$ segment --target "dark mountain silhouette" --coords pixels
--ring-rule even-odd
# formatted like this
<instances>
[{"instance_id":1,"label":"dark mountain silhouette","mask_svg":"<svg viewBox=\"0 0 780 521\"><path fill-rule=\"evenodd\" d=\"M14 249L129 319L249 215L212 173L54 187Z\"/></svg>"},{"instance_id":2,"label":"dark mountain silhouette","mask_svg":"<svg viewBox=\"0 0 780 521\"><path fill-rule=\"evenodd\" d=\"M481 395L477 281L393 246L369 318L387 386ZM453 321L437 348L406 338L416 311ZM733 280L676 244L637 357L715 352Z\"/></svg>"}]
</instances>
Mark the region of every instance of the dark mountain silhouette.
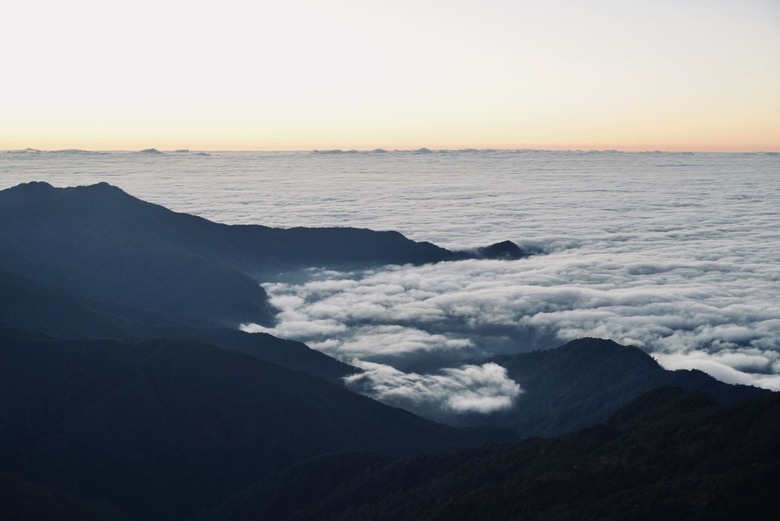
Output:
<instances>
[{"instance_id":1,"label":"dark mountain silhouette","mask_svg":"<svg viewBox=\"0 0 780 521\"><path fill-rule=\"evenodd\" d=\"M199 315L220 320L270 320L272 313L264 291L250 277L200 253L168 239L186 231L197 218L174 213L131 197L120 190L105 184L79 188L57 189L45 183L29 183L0 192L0 266L13 273L58 286L93 299L131 305L160 312Z\"/></svg>"},{"instance_id":2,"label":"dark mountain silhouette","mask_svg":"<svg viewBox=\"0 0 780 521\"><path fill-rule=\"evenodd\" d=\"M0 328L0 467L0 472L67 493L78 500L105 500L137 519L184 519L265 475L308 457L346 449L362 449L401 455L426 450L447 450L491 439L507 439L512 436L506 431L464 431L436 424L308 375L283 369L246 354L218 349L203 343L173 339L121 340L116 339L60 340L14 328Z\"/></svg>"},{"instance_id":3,"label":"dark mountain silhouette","mask_svg":"<svg viewBox=\"0 0 780 521\"><path fill-rule=\"evenodd\" d=\"M523 250L517 245L510 241L502 241L488 246L476 249L476 253L483 258L511 260L527 257L529 253Z\"/></svg>"},{"instance_id":4,"label":"dark mountain silhouette","mask_svg":"<svg viewBox=\"0 0 780 521\"><path fill-rule=\"evenodd\" d=\"M462 417L463 424L493 425L511 428L521 436L556 436L605 421L610 415L643 393L661 386L678 386L687 390L705 392L724 404L771 393L770 391L750 386L732 385L721 382L698 370L669 371L664 369L650 356L636 347L623 346L609 340L589 338L572 341L555 349L494 357L492 361L506 368L509 377L520 385L523 392L516 400L512 409L489 416Z\"/></svg>"},{"instance_id":5,"label":"dark mountain silhouette","mask_svg":"<svg viewBox=\"0 0 780 521\"><path fill-rule=\"evenodd\" d=\"M329 380L336 380L356 371L354 367L347 365L310 348L299 342L285 340L263 333L246 333L229 328L209 327L190 317L152 312L125 305L99 302L77 296L64 290L15 275L0 269L0 324L38 331L58 338L105 338L174 337L196 339L210 343L222 348L247 353L289 369L301 371Z\"/></svg>"},{"instance_id":6,"label":"dark mountain silhouette","mask_svg":"<svg viewBox=\"0 0 780 521\"><path fill-rule=\"evenodd\" d=\"M776 491L780 481L780 394L759 398L730 407L721 406L702 393L686 393L678 388L661 388L644 395L613 416L610 421L558 439L528 439L514 444L494 445L447 454L421 455L388 463L386 457L373 454L335 454L316 458L285 470L245 490L200 519L228 521L263 519L279 521L382 520L509 520L658 519L685 520L776 519L780 501ZM311 476L327 477L327 490Z\"/></svg>"},{"instance_id":7,"label":"dark mountain silhouette","mask_svg":"<svg viewBox=\"0 0 780 521\"><path fill-rule=\"evenodd\" d=\"M12 476L0 473L0 515L4 521L131 521L125 514L106 502L77 500L66 494L48 487L18 479Z\"/></svg>"},{"instance_id":8,"label":"dark mountain silhouette","mask_svg":"<svg viewBox=\"0 0 780 521\"><path fill-rule=\"evenodd\" d=\"M274 314L264 290L256 283L285 272L311 267L356 268L388 264L425 263L466 258L471 254L450 251L425 242L414 242L397 233L348 228L307 228L277 229L260 226L232 226L215 223L195 216L173 212L161 206L142 201L107 183L75 188L57 188L39 182L23 184L0 192L0 267L17 274L55 285L95 300L120 303L160 312L196 315L233 326L243 322L270 323Z\"/></svg>"}]
</instances>

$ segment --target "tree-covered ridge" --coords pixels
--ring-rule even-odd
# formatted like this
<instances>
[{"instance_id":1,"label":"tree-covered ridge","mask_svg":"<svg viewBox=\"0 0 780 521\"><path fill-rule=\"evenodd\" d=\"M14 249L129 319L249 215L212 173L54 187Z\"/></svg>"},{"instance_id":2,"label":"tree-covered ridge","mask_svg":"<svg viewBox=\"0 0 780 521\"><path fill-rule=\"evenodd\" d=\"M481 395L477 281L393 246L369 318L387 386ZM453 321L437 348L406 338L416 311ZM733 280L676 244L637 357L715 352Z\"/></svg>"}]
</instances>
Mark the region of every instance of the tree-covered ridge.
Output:
<instances>
[{"instance_id":1,"label":"tree-covered ridge","mask_svg":"<svg viewBox=\"0 0 780 521\"><path fill-rule=\"evenodd\" d=\"M640 397L603 424L555 439L530 439L513 444L495 445L448 454L422 455L383 464L382 460L372 455L335 455L291 468L241 493L202 520L226 520L273 519L278 521L331 520L506 520L669 519L682 520L775 519L780 503L776 490L780 482L780 396L773 395L726 407L699 393L686 393L678 388L660 388ZM296 494L298 485L325 468L332 484L328 495ZM355 468L361 457L366 461L363 467ZM295 493L297 502L288 500Z\"/></svg>"},{"instance_id":2,"label":"tree-covered ridge","mask_svg":"<svg viewBox=\"0 0 780 521\"><path fill-rule=\"evenodd\" d=\"M62 340L12 328L0 328L0 473L59 490L79 499L105 499L136 519L184 519L258 479L308 457L343 450L365 449L399 455L422 451L455 449L489 439L509 439L506 433L487 431L463 431L434 423L351 392L342 387L308 375L279 367L249 355L220 349L194 341L179 339L100 339Z\"/></svg>"},{"instance_id":3,"label":"tree-covered ridge","mask_svg":"<svg viewBox=\"0 0 780 521\"><path fill-rule=\"evenodd\" d=\"M524 392L516 399L513 409L484 418L469 418L463 420L510 428L522 436L556 436L605 421L612 414L645 392L661 386L678 386L687 390L705 392L721 403L726 404L770 393L766 390L749 386L725 384L700 371L692 370L669 371L661 367L652 357L636 347L620 345L610 340L591 338L584 338L569 342L555 349L512 355L503 355L490 359L507 369L508 376L520 385Z\"/></svg>"}]
</instances>

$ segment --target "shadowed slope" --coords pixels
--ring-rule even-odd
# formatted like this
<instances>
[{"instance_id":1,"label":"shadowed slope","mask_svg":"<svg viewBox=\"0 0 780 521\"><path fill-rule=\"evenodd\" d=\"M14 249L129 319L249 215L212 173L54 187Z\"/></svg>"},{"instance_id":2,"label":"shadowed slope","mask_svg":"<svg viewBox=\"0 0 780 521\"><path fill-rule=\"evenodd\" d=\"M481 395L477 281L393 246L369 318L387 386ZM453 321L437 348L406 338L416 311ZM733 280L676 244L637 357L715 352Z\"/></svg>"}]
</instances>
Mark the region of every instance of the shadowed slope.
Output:
<instances>
[{"instance_id":1,"label":"shadowed slope","mask_svg":"<svg viewBox=\"0 0 780 521\"><path fill-rule=\"evenodd\" d=\"M479 519L502 520L665 519L684 520L775 519L780 502L776 492L780 477L780 395L773 395L725 408L701 394L687 394L678 388L661 388L641 397L617 414L611 421L561 438L527 440L514 444L488 446L449 454L423 455L388 463L370 455L333 455L306 462L259 483L217 508L206 520L243 521L253 519L272 519L276 521L418 520L443 519L454 521ZM328 494L298 495L298 502L284 501L301 483L306 483L317 469L327 469L332 485ZM355 469L355 461L366 460L361 469Z\"/></svg>"},{"instance_id":2,"label":"shadowed slope","mask_svg":"<svg viewBox=\"0 0 780 521\"><path fill-rule=\"evenodd\" d=\"M44 183L29 183L0 192L0 265L9 271L55 285L97 300L116 302L167 313L196 314L220 320L269 320L272 312L264 291L251 278L168 239L197 220L136 199L106 184L78 188L56 189Z\"/></svg>"},{"instance_id":3,"label":"shadowed slope","mask_svg":"<svg viewBox=\"0 0 780 521\"><path fill-rule=\"evenodd\" d=\"M37 331L60 338L151 337L175 337L199 339L222 348L247 353L289 369L298 370L330 380L336 380L357 370L310 348L299 342L285 340L261 333L252 334L226 328L210 327L191 317L151 312L125 305L99 302L78 296L55 287L12 274L0 268L0 323Z\"/></svg>"},{"instance_id":4,"label":"shadowed slope","mask_svg":"<svg viewBox=\"0 0 780 521\"><path fill-rule=\"evenodd\" d=\"M464 257L431 244L414 242L397 233L345 228L316 229L298 228L286 230L257 226L228 226L191 215L176 213L159 206L139 200L106 183L77 188L55 188L45 183L27 183L0 192L0 266L12 272L56 285L97 300L117 302L168 313L193 314L232 324L243 322L269 323L273 314L264 291L255 281L280 272L315 266L332 267L368 267L372 265L434 262Z\"/></svg>"},{"instance_id":5,"label":"shadowed slope","mask_svg":"<svg viewBox=\"0 0 780 521\"><path fill-rule=\"evenodd\" d=\"M79 501L59 491L30 482L26 482L8 475L0 473L0 513L4 521L129 521L129 518L105 502L93 502Z\"/></svg>"},{"instance_id":6,"label":"shadowed slope","mask_svg":"<svg viewBox=\"0 0 780 521\"><path fill-rule=\"evenodd\" d=\"M346 449L365 449L401 455L423 450L445 450L478 442L499 433L467 432L439 425L358 395L314 377L276 367L254 357L184 340L158 339L135 341L111 340L58 340L16 329L0 327L0 472L61 490L78 499L106 499L138 519L182 519L271 472L311 456Z\"/></svg>"},{"instance_id":7,"label":"shadowed slope","mask_svg":"<svg viewBox=\"0 0 780 521\"><path fill-rule=\"evenodd\" d=\"M473 418L465 421L483 422L512 428L522 436L556 436L604 421L613 413L643 393L661 386L678 386L686 390L706 392L724 404L762 395L768 395L770 391L749 386L732 385L721 382L700 371L669 371L662 368L652 357L635 347L623 346L609 340L585 338L572 341L555 349L515 355L503 355L490 359L506 368L510 378L518 383L523 390L511 410L493 415L489 418Z\"/></svg>"}]
</instances>

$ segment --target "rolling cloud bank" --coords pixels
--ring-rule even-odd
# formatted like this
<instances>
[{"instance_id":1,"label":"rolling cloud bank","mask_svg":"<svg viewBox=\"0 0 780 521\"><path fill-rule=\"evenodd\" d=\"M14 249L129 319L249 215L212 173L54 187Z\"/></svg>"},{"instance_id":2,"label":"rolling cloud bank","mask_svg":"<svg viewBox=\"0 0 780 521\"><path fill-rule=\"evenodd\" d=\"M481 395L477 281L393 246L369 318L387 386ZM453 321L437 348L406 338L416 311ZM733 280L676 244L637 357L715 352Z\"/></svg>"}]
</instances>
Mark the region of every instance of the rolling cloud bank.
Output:
<instances>
[{"instance_id":1,"label":"rolling cloud bank","mask_svg":"<svg viewBox=\"0 0 780 521\"><path fill-rule=\"evenodd\" d=\"M346 380L351 387L386 402L441 419L464 412L488 413L508 408L523 391L490 356L558 346L574 338L592 335L642 347L668 369L698 368L722 380L780 390L780 156L774 154L706 154L463 151L414 154L397 152L341 154L162 154L131 160L129 154L5 154L0 160L4 185L40 178L61 185L85 184L108 179L139 197L222 222L248 222L276 226L353 226L397 230L416 240L427 240L452 248L473 247L507 239L541 254L517 261L470 260L422 266L393 266L362 272L338 272L313 269L301 274L281 274L264 286L280 313L273 329L246 323L246 331L261 331L296 340L364 369Z\"/></svg>"},{"instance_id":2,"label":"rolling cloud bank","mask_svg":"<svg viewBox=\"0 0 780 521\"><path fill-rule=\"evenodd\" d=\"M606 255L583 262L577 249L518 261L465 261L418 267L405 266L364 273L312 273L313 280L299 285L280 283L266 285L273 304L282 309L277 327L269 329L247 324L246 331L263 331L306 342L310 346L367 370L347 382L381 400L430 414L432 400L449 411L489 412L508 407L520 391L493 365L478 362L493 355L554 347L565 341L586 336L606 338L645 349L667 369L698 368L726 382L749 384L780 391L780 309L762 298L762 285L780 280L780 270L769 273L728 263L704 262L675 263L615 262ZM452 405L452 395L462 399L460 410ZM481 400L470 400L471 392L479 393Z\"/></svg>"}]
</instances>

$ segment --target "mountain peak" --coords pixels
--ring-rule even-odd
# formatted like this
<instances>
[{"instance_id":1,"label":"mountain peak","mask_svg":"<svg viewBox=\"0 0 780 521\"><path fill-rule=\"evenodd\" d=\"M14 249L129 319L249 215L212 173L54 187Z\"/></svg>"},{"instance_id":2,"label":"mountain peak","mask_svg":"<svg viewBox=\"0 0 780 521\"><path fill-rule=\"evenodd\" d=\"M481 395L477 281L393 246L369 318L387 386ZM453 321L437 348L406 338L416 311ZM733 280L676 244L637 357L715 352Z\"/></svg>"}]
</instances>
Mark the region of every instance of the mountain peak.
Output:
<instances>
[{"instance_id":1,"label":"mountain peak","mask_svg":"<svg viewBox=\"0 0 780 521\"><path fill-rule=\"evenodd\" d=\"M352 269L388 264L420 264L454 259L455 253L428 243L415 242L396 232L378 232L353 228L293 229L274 229L261 226L230 226L212 222L197 216L174 212L162 206L141 200L108 183L104 182L87 186L56 188L42 182L0 191L0 266L14 273L58 286L93 300L113 302L160 312L210 317L221 325L249 322L268 324L274 311L260 282L268 275L315 266Z\"/></svg>"},{"instance_id":2,"label":"mountain peak","mask_svg":"<svg viewBox=\"0 0 780 521\"><path fill-rule=\"evenodd\" d=\"M104 181L102 181L92 185L84 185L76 188L80 188L90 190L110 190L123 191L119 187L112 185Z\"/></svg>"},{"instance_id":3,"label":"mountain peak","mask_svg":"<svg viewBox=\"0 0 780 521\"><path fill-rule=\"evenodd\" d=\"M66 201L73 201L80 205L88 205L94 202L102 200L106 197L112 197L115 203L118 196L127 200L141 201L128 194L118 187L105 182L100 182L96 184L61 188L55 187L46 182L39 181L26 182L7 189L0 191L0 205L7 207L34 205L41 202Z\"/></svg>"},{"instance_id":4,"label":"mountain peak","mask_svg":"<svg viewBox=\"0 0 780 521\"><path fill-rule=\"evenodd\" d=\"M628 370L643 368L656 370L660 369L657 362L649 355L636 346L622 345L612 340L608 339L589 337L569 341L551 352L551 356L569 360L575 364L600 365L607 364L612 367Z\"/></svg>"},{"instance_id":5,"label":"mountain peak","mask_svg":"<svg viewBox=\"0 0 780 521\"><path fill-rule=\"evenodd\" d=\"M132 199L137 199L123 190L119 187L108 183L108 182L103 181L90 185L82 185L74 187L65 188L65 192L68 192L73 195L98 194L113 194L118 195L120 194L125 197Z\"/></svg>"},{"instance_id":6,"label":"mountain peak","mask_svg":"<svg viewBox=\"0 0 780 521\"><path fill-rule=\"evenodd\" d=\"M647 391L661 386L676 386L688 391L700 391L708 394L721 403L730 403L769 392L758 388L725 384L705 374L686 371L666 371L649 355L637 347L621 345L611 340L595 338L581 338L567 343L555 349L496 357L491 360L506 368L510 377L525 391L518 400L516 409L495 425L512 428L522 436L547 436L561 434L604 421L617 410Z\"/></svg>"},{"instance_id":7,"label":"mountain peak","mask_svg":"<svg viewBox=\"0 0 780 521\"><path fill-rule=\"evenodd\" d=\"M558 348L561 349L580 349L584 348L595 349L611 349L633 347L631 346L622 345L610 339L595 337L582 337L565 343Z\"/></svg>"},{"instance_id":8,"label":"mountain peak","mask_svg":"<svg viewBox=\"0 0 780 521\"><path fill-rule=\"evenodd\" d=\"M0 191L0 205L7 206L13 206L27 204L43 197L48 197L57 191L50 183L39 181L34 181L20 184L10 188Z\"/></svg>"},{"instance_id":9,"label":"mountain peak","mask_svg":"<svg viewBox=\"0 0 780 521\"><path fill-rule=\"evenodd\" d=\"M10 190L22 191L39 190L50 189L54 188L50 183L43 181L31 181L26 183L22 183L16 186L9 189Z\"/></svg>"},{"instance_id":10,"label":"mountain peak","mask_svg":"<svg viewBox=\"0 0 780 521\"><path fill-rule=\"evenodd\" d=\"M73 198L71 199L82 201L86 204L105 202L116 204L121 202L127 204L136 204L146 206L155 206L131 195L123 190L119 187L105 182L99 182L99 183L68 188L65 189L64 197Z\"/></svg>"},{"instance_id":11,"label":"mountain peak","mask_svg":"<svg viewBox=\"0 0 780 521\"><path fill-rule=\"evenodd\" d=\"M514 260L523 258L528 256L529 254L512 241L505 240L485 247L478 248L477 252L480 256L488 259L507 260Z\"/></svg>"}]
</instances>

